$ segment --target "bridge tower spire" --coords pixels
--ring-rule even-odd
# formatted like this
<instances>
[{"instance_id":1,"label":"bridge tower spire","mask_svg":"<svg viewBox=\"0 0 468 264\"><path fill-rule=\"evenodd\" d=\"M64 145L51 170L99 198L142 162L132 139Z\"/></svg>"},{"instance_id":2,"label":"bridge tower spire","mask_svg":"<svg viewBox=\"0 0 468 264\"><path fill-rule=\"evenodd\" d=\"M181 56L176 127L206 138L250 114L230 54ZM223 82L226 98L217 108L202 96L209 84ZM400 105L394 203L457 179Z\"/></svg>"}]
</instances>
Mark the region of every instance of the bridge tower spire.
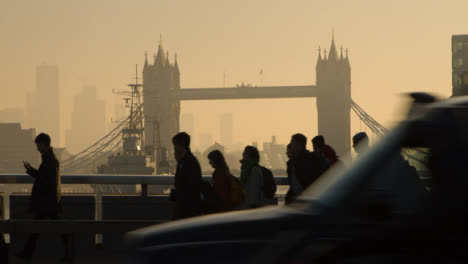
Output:
<instances>
[{"instance_id":1,"label":"bridge tower spire","mask_svg":"<svg viewBox=\"0 0 468 264\"><path fill-rule=\"evenodd\" d=\"M174 58L174 69L176 73L180 73L178 63L177 57L177 53L175 53Z\"/></svg>"},{"instance_id":2,"label":"bridge tower spire","mask_svg":"<svg viewBox=\"0 0 468 264\"><path fill-rule=\"evenodd\" d=\"M162 38L161 36L159 43L158 50L157 54L155 58L154 65L160 66L160 67L164 66L166 61L164 49L163 48Z\"/></svg>"},{"instance_id":3,"label":"bridge tower spire","mask_svg":"<svg viewBox=\"0 0 468 264\"><path fill-rule=\"evenodd\" d=\"M350 128L351 98L351 86L350 67L346 65L346 60L341 51L341 58L345 63L338 63L338 55L334 38L334 33L332 33L332 41L327 60L322 61L323 66L316 68L316 77L318 92L317 98L318 120L318 132L325 137L328 142L334 147L339 155L343 155L350 150L351 133Z\"/></svg>"},{"instance_id":4,"label":"bridge tower spire","mask_svg":"<svg viewBox=\"0 0 468 264\"><path fill-rule=\"evenodd\" d=\"M148 54L145 50L145 56L144 69L148 68L149 67L148 60Z\"/></svg>"},{"instance_id":5,"label":"bridge tower spire","mask_svg":"<svg viewBox=\"0 0 468 264\"><path fill-rule=\"evenodd\" d=\"M338 59L337 51L334 38L334 29L332 32L332 37L331 46L329 51L328 60L331 61L337 61Z\"/></svg>"},{"instance_id":6,"label":"bridge tower spire","mask_svg":"<svg viewBox=\"0 0 468 264\"><path fill-rule=\"evenodd\" d=\"M321 48L319 45L318 50L318 55L317 60L316 67L320 67L319 66L323 61L321 54Z\"/></svg>"},{"instance_id":7,"label":"bridge tower spire","mask_svg":"<svg viewBox=\"0 0 468 264\"><path fill-rule=\"evenodd\" d=\"M169 55L169 51L166 51L166 62L165 63L166 67L170 67Z\"/></svg>"}]
</instances>

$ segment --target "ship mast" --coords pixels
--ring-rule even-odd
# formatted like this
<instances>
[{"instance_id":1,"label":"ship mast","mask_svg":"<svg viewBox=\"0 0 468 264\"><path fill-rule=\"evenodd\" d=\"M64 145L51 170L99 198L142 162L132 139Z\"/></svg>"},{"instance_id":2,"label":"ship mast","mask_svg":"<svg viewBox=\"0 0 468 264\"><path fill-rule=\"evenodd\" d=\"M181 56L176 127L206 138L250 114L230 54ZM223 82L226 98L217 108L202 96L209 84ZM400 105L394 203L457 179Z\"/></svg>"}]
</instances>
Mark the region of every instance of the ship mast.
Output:
<instances>
[{"instance_id":1,"label":"ship mast","mask_svg":"<svg viewBox=\"0 0 468 264\"><path fill-rule=\"evenodd\" d=\"M144 145L144 133L143 120L142 97L141 92L143 85L138 83L138 69L136 64L135 80L135 84L128 84L131 90L130 106L128 106L130 109L129 123L128 128L122 129L123 145L123 149L124 153L133 154L137 155L143 153L142 148Z\"/></svg>"}]
</instances>

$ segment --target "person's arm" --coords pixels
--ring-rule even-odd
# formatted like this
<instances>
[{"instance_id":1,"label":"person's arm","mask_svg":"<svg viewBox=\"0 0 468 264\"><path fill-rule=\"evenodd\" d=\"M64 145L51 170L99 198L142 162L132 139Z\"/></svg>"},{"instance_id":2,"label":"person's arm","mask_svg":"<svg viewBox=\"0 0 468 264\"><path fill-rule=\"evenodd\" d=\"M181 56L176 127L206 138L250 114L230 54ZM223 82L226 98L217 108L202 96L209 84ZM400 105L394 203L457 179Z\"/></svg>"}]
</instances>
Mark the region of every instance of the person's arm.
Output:
<instances>
[{"instance_id":1,"label":"person's arm","mask_svg":"<svg viewBox=\"0 0 468 264\"><path fill-rule=\"evenodd\" d=\"M24 161L24 166L26 170L26 173L31 176L35 178L36 178L38 174L38 170L32 167L29 163Z\"/></svg>"},{"instance_id":2,"label":"person's arm","mask_svg":"<svg viewBox=\"0 0 468 264\"><path fill-rule=\"evenodd\" d=\"M27 170L27 174L35 178L37 178L39 174L38 170L32 167Z\"/></svg>"}]
</instances>

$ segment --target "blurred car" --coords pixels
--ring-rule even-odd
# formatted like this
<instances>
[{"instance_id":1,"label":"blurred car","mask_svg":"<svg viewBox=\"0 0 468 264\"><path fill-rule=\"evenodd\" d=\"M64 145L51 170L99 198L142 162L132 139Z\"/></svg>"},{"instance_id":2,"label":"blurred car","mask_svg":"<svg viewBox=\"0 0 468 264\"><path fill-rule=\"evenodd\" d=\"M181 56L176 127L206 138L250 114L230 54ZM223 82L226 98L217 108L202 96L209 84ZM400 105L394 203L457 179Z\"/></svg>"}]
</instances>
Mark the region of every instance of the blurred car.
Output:
<instances>
[{"instance_id":1,"label":"blurred car","mask_svg":"<svg viewBox=\"0 0 468 264\"><path fill-rule=\"evenodd\" d=\"M132 263L373 263L466 262L467 233L468 171L468 97L438 101L426 94L412 94L414 101L407 119L393 129L349 167L333 167L315 182L291 205L266 208L205 216L154 226L131 232L127 236Z\"/></svg>"}]
</instances>

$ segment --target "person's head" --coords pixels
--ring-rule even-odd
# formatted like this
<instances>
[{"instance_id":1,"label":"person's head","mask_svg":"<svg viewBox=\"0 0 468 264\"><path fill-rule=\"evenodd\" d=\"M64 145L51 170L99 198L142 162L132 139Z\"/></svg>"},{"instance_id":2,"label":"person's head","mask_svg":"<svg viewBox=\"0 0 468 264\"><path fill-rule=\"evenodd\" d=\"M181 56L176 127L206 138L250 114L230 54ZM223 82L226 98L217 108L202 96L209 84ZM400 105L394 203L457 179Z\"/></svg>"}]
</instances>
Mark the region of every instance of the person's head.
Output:
<instances>
[{"instance_id":1,"label":"person's head","mask_svg":"<svg viewBox=\"0 0 468 264\"><path fill-rule=\"evenodd\" d=\"M183 132L180 132L173 137L172 140L174 148L174 155L176 160L181 160L190 149L190 137L187 133Z\"/></svg>"},{"instance_id":2,"label":"person's head","mask_svg":"<svg viewBox=\"0 0 468 264\"><path fill-rule=\"evenodd\" d=\"M325 144L325 140L323 136L321 135L317 135L319 136L315 136L312 140L313 150L316 152L320 151L321 149Z\"/></svg>"},{"instance_id":3,"label":"person's head","mask_svg":"<svg viewBox=\"0 0 468 264\"><path fill-rule=\"evenodd\" d=\"M293 157L292 148L290 142L287 146L286 150L286 154L289 159Z\"/></svg>"},{"instance_id":4,"label":"person's head","mask_svg":"<svg viewBox=\"0 0 468 264\"><path fill-rule=\"evenodd\" d=\"M37 150L42 154L43 154L47 153L50 149L51 144L51 140L50 136L44 133L40 133L35 139L35 141L34 141L37 147Z\"/></svg>"},{"instance_id":5,"label":"person's head","mask_svg":"<svg viewBox=\"0 0 468 264\"><path fill-rule=\"evenodd\" d=\"M368 148L369 140L367 134L364 132L359 132L353 136L353 148L354 148L356 153L361 154Z\"/></svg>"},{"instance_id":6,"label":"person's head","mask_svg":"<svg viewBox=\"0 0 468 264\"><path fill-rule=\"evenodd\" d=\"M305 150L306 150L307 138L307 137L302 134L298 133L299 134L294 134L291 138L291 143L290 141L291 146L291 150L293 155L295 155Z\"/></svg>"},{"instance_id":7,"label":"person's head","mask_svg":"<svg viewBox=\"0 0 468 264\"><path fill-rule=\"evenodd\" d=\"M246 146L242 155L244 160L249 160L253 161L258 162L260 161L260 157L259 152L257 148L252 146Z\"/></svg>"},{"instance_id":8,"label":"person's head","mask_svg":"<svg viewBox=\"0 0 468 264\"><path fill-rule=\"evenodd\" d=\"M208 155L209 162L211 166L215 169L222 170L229 170L228 167L228 166L223 155L221 151L217 150L212 150Z\"/></svg>"}]
</instances>

